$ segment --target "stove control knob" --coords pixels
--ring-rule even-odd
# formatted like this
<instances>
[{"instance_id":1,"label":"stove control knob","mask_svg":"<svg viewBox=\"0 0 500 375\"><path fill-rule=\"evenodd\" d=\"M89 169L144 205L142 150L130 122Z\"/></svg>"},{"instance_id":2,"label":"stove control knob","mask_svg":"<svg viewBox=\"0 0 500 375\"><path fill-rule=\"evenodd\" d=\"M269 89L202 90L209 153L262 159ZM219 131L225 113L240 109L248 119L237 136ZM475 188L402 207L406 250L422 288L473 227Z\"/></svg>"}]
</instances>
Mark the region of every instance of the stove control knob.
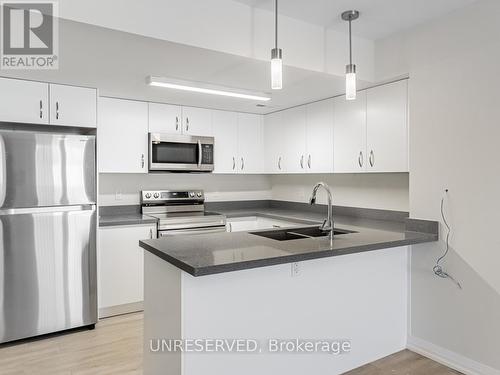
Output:
<instances>
[{"instance_id":1,"label":"stove control knob","mask_svg":"<svg viewBox=\"0 0 500 375\"><path fill-rule=\"evenodd\" d=\"M154 193L154 195L153 195L155 199L158 199L159 197L159 193Z\"/></svg>"},{"instance_id":2,"label":"stove control knob","mask_svg":"<svg viewBox=\"0 0 500 375\"><path fill-rule=\"evenodd\" d=\"M189 195L192 199L193 198L195 197L195 193L194 192L190 192Z\"/></svg>"},{"instance_id":3,"label":"stove control knob","mask_svg":"<svg viewBox=\"0 0 500 375\"><path fill-rule=\"evenodd\" d=\"M202 193L201 192L197 192L197 197L201 198L202 197Z\"/></svg>"},{"instance_id":4,"label":"stove control knob","mask_svg":"<svg viewBox=\"0 0 500 375\"><path fill-rule=\"evenodd\" d=\"M146 193L145 196L145 198L149 199L150 197L151 199L151 193Z\"/></svg>"}]
</instances>

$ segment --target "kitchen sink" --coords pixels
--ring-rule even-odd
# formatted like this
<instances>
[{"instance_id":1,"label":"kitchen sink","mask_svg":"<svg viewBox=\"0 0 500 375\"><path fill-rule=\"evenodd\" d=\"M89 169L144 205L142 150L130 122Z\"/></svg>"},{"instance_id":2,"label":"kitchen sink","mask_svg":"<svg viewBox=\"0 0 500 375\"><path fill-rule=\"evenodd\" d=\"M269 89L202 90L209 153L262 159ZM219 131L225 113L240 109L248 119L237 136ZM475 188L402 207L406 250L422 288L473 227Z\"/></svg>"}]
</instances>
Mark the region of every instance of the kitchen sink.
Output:
<instances>
[{"instance_id":1,"label":"kitchen sink","mask_svg":"<svg viewBox=\"0 0 500 375\"><path fill-rule=\"evenodd\" d=\"M284 241L302 239L307 238L326 237L329 233L322 230L318 227L306 227L302 228L298 228L279 230L271 230L256 232L250 232L250 234L272 239L279 241ZM334 236L352 233L356 233L354 231L344 230L336 228L334 230Z\"/></svg>"}]
</instances>

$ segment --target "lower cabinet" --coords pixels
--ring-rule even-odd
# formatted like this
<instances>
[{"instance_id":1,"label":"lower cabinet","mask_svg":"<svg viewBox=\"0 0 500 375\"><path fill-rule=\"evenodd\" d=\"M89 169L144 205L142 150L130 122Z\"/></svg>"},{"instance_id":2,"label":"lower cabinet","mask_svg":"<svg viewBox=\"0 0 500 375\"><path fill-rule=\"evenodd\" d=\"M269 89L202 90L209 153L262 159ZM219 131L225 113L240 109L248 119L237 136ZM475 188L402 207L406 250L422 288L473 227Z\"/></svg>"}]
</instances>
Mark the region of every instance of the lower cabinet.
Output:
<instances>
[{"instance_id":1,"label":"lower cabinet","mask_svg":"<svg viewBox=\"0 0 500 375\"><path fill-rule=\"evenodd\" d=\"M141 240L156 237L156 225L148 224L148 225L103 227L99 228L98 259L97 271L98 277L98 300L99 318L142 310L143 296L143 265L144 253L137 243Z\"/></svg>"}]
</instances>

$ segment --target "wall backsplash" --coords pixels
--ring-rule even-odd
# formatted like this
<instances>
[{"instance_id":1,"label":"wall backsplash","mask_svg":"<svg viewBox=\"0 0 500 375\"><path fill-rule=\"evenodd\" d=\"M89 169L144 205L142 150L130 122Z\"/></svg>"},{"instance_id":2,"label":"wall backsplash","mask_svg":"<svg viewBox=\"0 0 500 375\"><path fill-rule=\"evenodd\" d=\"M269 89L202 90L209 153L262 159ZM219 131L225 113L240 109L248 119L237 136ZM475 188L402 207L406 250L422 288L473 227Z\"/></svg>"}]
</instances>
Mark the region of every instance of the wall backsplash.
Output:
<instances>
[{"instance_id":1,"label":"wall backsplash","mask_svg":"<svg viewBox=\"0 0 500 375\"><path fill-rule=\"evenodd\" d=\"M225 175L203 174L100 174L99 189L100 206L139 204L140 200L139 194L140 190L155 189L193 189L200 188L205 190L207 201L247 200L273 199L300 202L307 202L315 182L324 181L332 186L335 205L408 211L408 173L396 173L394 174L341 174L337 175L327 174L297 175ZM326 203L325 194L321 191L318 195L318 203Z\"/></svg>"},{"instance_id":2,"label":"wall backsplash","mask_svg":"<svg viewBox=\"0 0 500 375\"><path fill-rule=\"evenodd\" d=\"M271 178L273 199L300 202L308 202L314 185L319 181L323 181L331 186L334 205L381 209L404 211L409 211L409 173L387 173L381 174L367 173L365 174L323 174L289 175L276 175ZM318 203L326 203L326 195L322 190L318 195Z\"/></svg>"}]
</instances>

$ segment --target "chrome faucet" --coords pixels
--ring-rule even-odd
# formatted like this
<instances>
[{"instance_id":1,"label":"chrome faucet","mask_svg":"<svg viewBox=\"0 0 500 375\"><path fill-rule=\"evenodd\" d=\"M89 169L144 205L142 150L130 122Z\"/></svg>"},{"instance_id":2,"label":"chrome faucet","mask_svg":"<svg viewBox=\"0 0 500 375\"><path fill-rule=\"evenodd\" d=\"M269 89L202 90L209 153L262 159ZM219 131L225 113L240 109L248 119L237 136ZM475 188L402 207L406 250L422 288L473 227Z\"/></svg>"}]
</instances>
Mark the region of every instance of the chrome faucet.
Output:
<instances>
[{"instance_id":1,"label":"chrome faucet","mask_svg":"<svg viewBox=\"0 0 500 375\"><path fill-rule=\"evenodd\" d=\"M321 226L320 229L326 232L329 232L330 245L333 246L334 224L333 216L332 201L332 196L330 188L327 184L323 182L319 182L314 186L312 194L310 200L310 204L312 205L316 204L316 199L317 191L322 186L327 193L328 199L328 215Z\"/></svg>"}]
</instances>

